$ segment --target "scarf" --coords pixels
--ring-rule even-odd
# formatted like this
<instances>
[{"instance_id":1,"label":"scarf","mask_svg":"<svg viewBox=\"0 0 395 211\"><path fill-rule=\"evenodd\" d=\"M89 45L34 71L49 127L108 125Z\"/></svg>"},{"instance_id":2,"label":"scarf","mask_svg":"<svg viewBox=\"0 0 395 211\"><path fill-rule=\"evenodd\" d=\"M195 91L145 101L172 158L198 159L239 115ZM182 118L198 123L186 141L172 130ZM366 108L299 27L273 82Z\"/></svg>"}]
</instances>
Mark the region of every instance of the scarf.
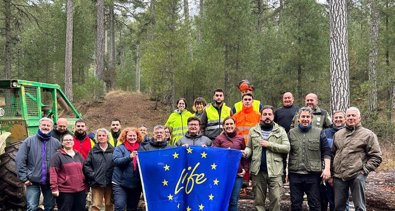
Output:
<instances>
[{"instance_id":1,"label":"scarf","mask_svg":"<svg viewBox=\"0 0 395 211\"><path fill-rule=\"evenodd\" d=\"M50 140L51 136L51 133L46 134L42 133L40 129L38 129L37 136L38 136L40 140L45 141L43 142Z\"/></svg>"},{"instance_id":2,"label":"scarf","mask_svg":"<svg viewBox=\"0 0 395 211\"><path fill-rule=\"evenodd\" d=\"M41 169L41 176L40 180L41 184L46 184L47 178L47 170L46 153L46 143L50 140L51 136L51 133L46 134L42 133L40 129L39 129L37 133L38 138L42 141L41 148L41 158L42 162Z\"/></svg>"},{"instance_id":3,"label":"scarf","mask_svg":"<svg viewBox=\"0 0 395 211\"><path fill-rule=\"evenodd\" d=\"M139 143L135 142L137 143L130 143L127 141L125 141L124 144L125 148L130 152L132 153L133 151L137 151L137 150L139 147ZM133 168L135 172L137 168L137 157L135 156L132 161L133 163Z\"/></svg>"},{"instance_id":4,"label":"scarf","mask_svg":"<svg viewBox=\"0 0 395 211\"><path fill-rule=\"evenodd\" d=\"M312 124L310 124L306 127L305 127L300 124L298 126L300 130L304 133L308 132L312 127Z\"/></svg>"}]
</instances>

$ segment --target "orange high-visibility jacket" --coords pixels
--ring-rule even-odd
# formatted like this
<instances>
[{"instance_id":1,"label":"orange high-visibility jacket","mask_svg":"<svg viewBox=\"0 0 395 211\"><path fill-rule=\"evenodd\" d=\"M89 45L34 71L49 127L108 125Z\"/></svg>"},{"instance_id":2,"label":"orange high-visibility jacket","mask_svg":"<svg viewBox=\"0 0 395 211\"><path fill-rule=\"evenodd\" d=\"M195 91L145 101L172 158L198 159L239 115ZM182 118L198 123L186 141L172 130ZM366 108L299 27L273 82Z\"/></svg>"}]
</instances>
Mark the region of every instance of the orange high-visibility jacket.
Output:
<instances>
[{"instance_id":1,"label":"orange high-visibility jacket","mask_svg":"<svg viewBox=\"0 0 395 211\"><path fill-rule=\"evenodd\" d=\"M242 110L231 116L235 119L236 127L238 130L237 134L243 136L246 144L248 143L248 136L250 128L251 128L259 124L260 120L260 113L254 110L253 107L247 108L243 106Z\"/></svg>"}]
</instances>

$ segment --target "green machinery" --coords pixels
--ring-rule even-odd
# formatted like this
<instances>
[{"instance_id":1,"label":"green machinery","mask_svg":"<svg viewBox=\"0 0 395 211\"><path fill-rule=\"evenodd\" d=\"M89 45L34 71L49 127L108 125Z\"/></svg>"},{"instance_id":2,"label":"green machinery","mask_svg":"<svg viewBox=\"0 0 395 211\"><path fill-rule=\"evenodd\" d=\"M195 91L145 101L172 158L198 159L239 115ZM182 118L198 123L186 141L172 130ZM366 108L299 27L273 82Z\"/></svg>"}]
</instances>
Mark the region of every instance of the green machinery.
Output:
<instances>
[{"instance_id":1,"label":"green machinery","mask_svg":"<svg viewBox=\"0 0 395 211\"><path fill-rule=\"evenodd\" d=\"M81 118L81 115L69 100L61 89L59 85L21 80L0 80L0 188L2 193L0 193L0 203L3 207L0 206L0 210L24 209L24 192L23 187L16 177L15 156L21 142L27 137L36 134L39 126L39 120L43 117L49 117L56 123L59 118L67 118L69 130L72 128L76 120Z\"/></svg>"}]
</instances>

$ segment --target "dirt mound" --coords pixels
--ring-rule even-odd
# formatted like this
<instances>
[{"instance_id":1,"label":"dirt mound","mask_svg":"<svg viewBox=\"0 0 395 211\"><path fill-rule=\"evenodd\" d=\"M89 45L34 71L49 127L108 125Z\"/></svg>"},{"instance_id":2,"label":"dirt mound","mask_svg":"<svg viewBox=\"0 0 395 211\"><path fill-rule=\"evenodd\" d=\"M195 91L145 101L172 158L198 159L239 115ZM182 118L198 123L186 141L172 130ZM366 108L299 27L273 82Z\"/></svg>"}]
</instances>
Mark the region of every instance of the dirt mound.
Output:
<instances>
[{"instance_id":1,"label":"dirt mound","mask_svg":"<svg viewBox=\"0 0 395 211\"><path fill-rule=\"evenodd\" d=\"M109 128L113 118L117 118L120 119L123 128L130 126L136 127L145 126L152 132L152 128L156 125L165 123L170 113L168 107L158 102L150 100L149 96L140 93L123 91L111 91L101 100L89 103L81 103L77 104L77 109L82 113L83 117L87 124L89 131L93 131L99 128Z\"/></svg>"}]
</instances>

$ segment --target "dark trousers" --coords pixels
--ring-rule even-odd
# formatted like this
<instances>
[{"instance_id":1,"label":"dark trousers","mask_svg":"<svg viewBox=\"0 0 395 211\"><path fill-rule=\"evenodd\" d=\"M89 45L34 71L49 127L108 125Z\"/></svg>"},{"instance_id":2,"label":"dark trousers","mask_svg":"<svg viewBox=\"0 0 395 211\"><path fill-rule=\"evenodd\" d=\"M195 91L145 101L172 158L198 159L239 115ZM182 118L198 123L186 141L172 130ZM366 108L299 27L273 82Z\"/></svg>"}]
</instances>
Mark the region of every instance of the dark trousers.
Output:
<instances>
[{"instance_id":1,"label":"dark trousers","mask_svg":"<svg viewBox=\"0 0 395 211\"><path fill-rule=\"evenodd\" d=\"M60 191L59 196L56 201L57 201L58 209L60 211L84 211L86 208L86 192L84 191L80 192L74 193L67 193L61 192Z\"/></svg>"},{"instance_id":2,"label":"dark trousers","mask_svg":"<svg viewBox=\"0 0 395 211\"><path fill-rule=\"evenodd\" d=\"M308 174L301 174L289 173L290 190L291 196L291 211L302 211L303 197L304 193L306 193L308 201L309 209L311 211L321 211L320 200L320 183L321 181L320 174L316 173Z\"/></svg>"},{"instance_id":3,"label":"dark trousers","mask_svg":"<svg viewBox=\"0 0 395 211\"><path fill-rule=\"evenodd\" d=\"M355 207L355 211L364 211L366 210L365 187L367 175L360 174L355 178L350 180L344 181L341 179L335 177L334 180L335 202L335 210L338 211L343 211L347 208L348 194L351 188L351 192L353 201Z\"/></svg>"},{"instance_id":4,"label":"dark trousers","mask_svg":"<svg viewBox=\"0 0 395 211\"><path fill-rule=\"evenodd\" d=\"M321 195L321 210L323 211L327 211L328 206L329 204L329 209L330 211L334 211L335 210L334 199L334 192L333 187L326 183L327 184L322 184L320 185Z\"/></svg>"},{"instance_id":5,"label":"dark trousers","mask_svg":"<svg viewBox=\"0 0 395 211\"><path fill-rule=\"evenodd\" d=\"M113 188L114 202L115 211L124 211L125 207L127 211L137 211L139 201L142 190L141 186L137 188L126 188L119 185L113 184Z\"/></svg>"}]
</instances>

